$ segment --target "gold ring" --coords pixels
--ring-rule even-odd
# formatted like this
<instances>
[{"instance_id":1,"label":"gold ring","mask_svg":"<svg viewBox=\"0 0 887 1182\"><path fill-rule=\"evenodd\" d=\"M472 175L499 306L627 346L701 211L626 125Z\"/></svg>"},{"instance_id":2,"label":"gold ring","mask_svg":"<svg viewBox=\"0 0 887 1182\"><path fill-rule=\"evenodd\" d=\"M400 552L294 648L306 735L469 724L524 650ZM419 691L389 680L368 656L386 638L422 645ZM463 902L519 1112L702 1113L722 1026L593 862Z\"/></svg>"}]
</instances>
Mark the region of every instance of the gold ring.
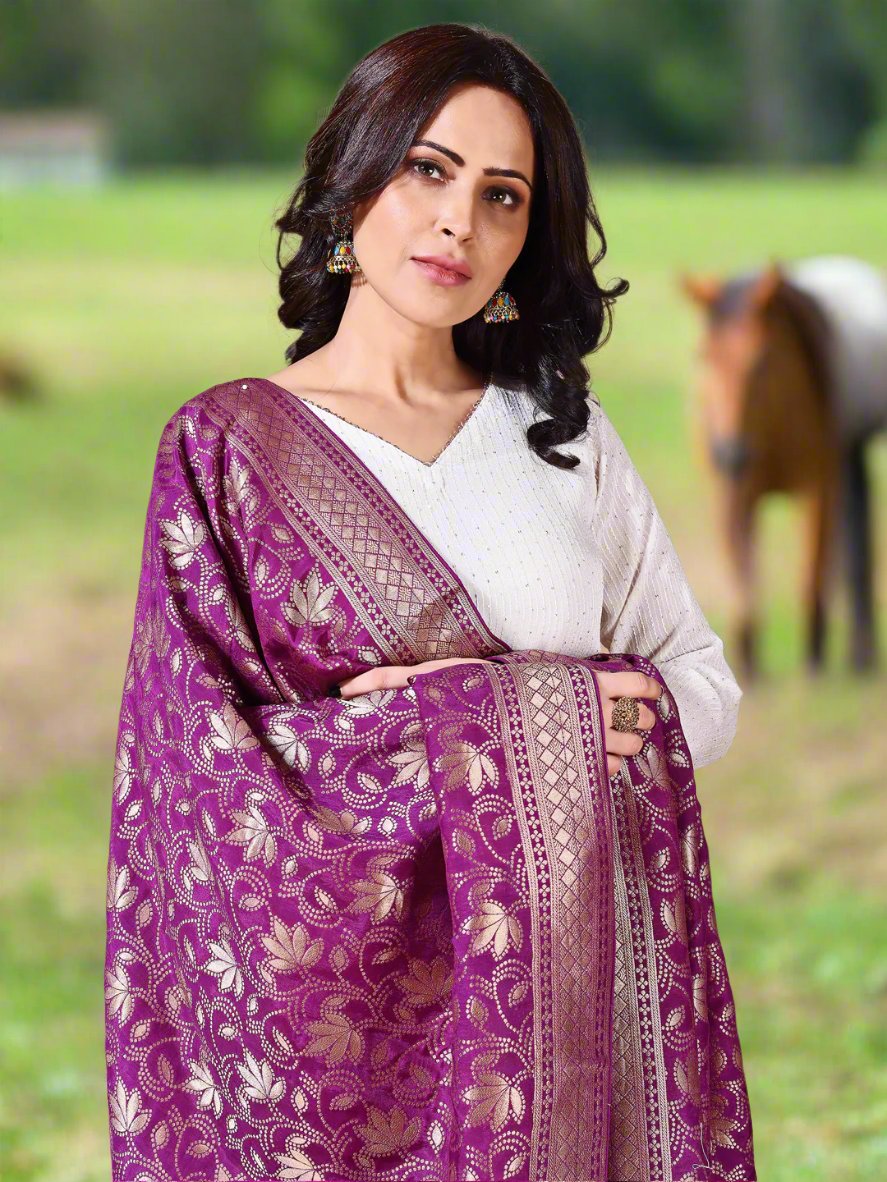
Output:
<instances>
[{"instance_id":1,"label":"gold ring","mask_svg":"<svg viewBox=\"0 0 887 1182\"><path fill-rule=\"evenodd\" d=\"M621 696L614 699L614 705L612 719L612 729L621 732L633 732L638 724L640 712L640 705L637 698L629 696Z\"/></svg>"}]
</instances>

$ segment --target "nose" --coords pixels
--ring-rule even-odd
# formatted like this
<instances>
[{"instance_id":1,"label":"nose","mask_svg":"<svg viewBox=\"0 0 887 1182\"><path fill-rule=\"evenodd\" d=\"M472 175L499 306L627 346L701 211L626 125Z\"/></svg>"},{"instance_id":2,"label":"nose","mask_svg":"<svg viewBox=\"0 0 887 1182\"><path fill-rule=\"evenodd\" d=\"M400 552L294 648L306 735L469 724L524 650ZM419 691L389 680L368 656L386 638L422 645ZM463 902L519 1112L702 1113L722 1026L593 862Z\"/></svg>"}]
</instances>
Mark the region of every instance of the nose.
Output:
<instances>
[{"instance_id":1,"label":"nose","mask_svg":"<svg viewBox=\"0 0 887 1182\"><path fill-rule=\"evenodd\" d=\"M733 478L740 476L750 460L750 449L746 441L740 436L719 438L711 443L711 454L715 467L726 476Z\"/></svg>"},{"instance_id":2,"label":"nose","mask_svg":"<svg viewBox=\"0 0 887 1182\"><path fill-rule=\"evenodd\" d=\"M473 194L467 187L463 193L458 192L458 186L453 185L447 193L442 203L437 221L437 229L461 241L471 237L474 232L474 218L475 214Z\"/></svg>"}]
</instances>

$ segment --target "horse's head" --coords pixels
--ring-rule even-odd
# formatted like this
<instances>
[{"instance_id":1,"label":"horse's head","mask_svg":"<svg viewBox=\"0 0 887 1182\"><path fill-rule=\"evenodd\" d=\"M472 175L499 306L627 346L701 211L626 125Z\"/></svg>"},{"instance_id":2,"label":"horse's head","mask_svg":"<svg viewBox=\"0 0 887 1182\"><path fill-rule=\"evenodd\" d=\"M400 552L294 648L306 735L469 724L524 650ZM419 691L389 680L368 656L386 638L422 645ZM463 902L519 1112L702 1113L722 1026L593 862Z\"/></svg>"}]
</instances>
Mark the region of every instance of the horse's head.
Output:
<instances>
[{"instance_id":1,"label":"horse's head","mask_svg":"<svg viewBox=\"0 0 887 1182\"><path fill-rule=\"evenodd\" d=\"M748 429L750 408L765 367L770 341L767 313L784 281L779 265L773 261L761 271L728 280L683 274L679 279L682 290L705 314L704 334L698 350L698 386L703 419L711 461L719 472L731 479L740 478L751 460L751 445Z\"/></svg>"}]
</instances>

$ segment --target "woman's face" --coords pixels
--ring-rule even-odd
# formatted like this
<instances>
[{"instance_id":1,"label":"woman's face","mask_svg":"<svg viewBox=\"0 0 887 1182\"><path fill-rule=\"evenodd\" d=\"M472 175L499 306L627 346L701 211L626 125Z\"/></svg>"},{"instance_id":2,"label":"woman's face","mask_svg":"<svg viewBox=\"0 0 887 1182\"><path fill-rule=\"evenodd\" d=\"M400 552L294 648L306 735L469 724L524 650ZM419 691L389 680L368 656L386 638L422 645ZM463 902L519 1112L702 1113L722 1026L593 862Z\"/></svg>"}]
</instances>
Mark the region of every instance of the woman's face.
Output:
<instances>
[{"instance_id":1,"label":"woman's face","mask_svg":"<svg viewBox=\"0 0 887 1182\"><path fill-rule=\"evenodd\" d=\"M367 283L388 304L408 320L430 326L452 326L477 313L496 290L521 251L527 235L535 163L531 127L521 105L509 95L474 83L457 87L435 117L420 132L397 173L381 192L354 208L354 251L364 274L356 277L360 284ZM415 262L417 256L441 256L471 272L467 281L447 282L438 271Z\"/></svg>"}]
</instances>

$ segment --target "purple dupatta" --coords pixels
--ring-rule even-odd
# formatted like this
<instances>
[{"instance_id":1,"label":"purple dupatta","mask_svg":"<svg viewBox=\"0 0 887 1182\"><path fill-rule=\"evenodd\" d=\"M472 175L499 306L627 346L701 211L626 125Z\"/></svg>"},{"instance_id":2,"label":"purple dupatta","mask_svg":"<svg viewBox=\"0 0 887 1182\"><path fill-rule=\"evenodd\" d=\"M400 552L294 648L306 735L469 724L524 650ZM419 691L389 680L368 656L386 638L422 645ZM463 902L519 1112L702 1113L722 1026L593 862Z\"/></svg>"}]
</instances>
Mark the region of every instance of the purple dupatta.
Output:
<instances>
[{"instance_id":1,"label":"purple dupatta","mask_svg":"<svg viewBox=\"0 0 887 1182\"><path fill-rule=\"evenodd\" d=\"M367 467L309 406L264 378L215 385L184 404L167 422L158 446L117 742L108 867L106 1041L113 1182L221 1182L245 1179L392 1182L637 1182L755 1178L751 1122L731 991L715 920L708 856L691 760L673 698L655 666L640 654L602 654L580 659L538 650L512 651L490 632L460 580ZM655 677L664 688L644 749L609 779L594 670L634 669ZM412 664L444 657L485 658L419 674L410 686L343 699L326 697L329 686L375 666Z\"/></svg>"}]
</instances>

